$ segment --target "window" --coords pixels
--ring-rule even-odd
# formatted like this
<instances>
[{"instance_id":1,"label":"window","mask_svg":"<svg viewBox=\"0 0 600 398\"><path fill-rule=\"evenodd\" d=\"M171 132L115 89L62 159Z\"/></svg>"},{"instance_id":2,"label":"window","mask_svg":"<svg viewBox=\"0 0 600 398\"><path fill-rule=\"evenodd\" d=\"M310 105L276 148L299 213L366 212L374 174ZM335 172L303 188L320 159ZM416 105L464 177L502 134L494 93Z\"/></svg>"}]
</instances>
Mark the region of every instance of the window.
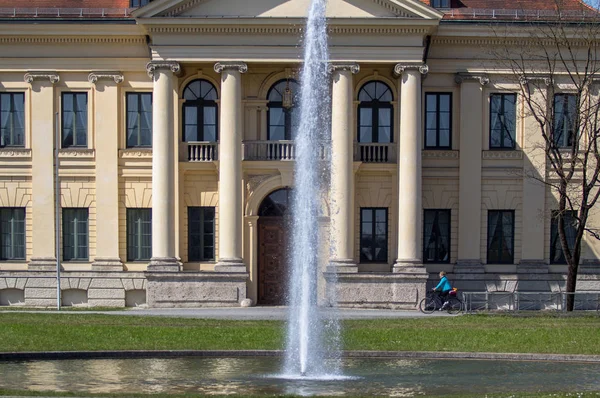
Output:
<instances>
[{"instance_id":1,"label":"window","mask_svg":"<svg viewBox=\"0 0 600 398\"><path fill-rule=\"evenodd\" d=\"M267 97L268 99L268 140L290 140L294 138L295 129L297 122L295 108L298 102L300 90L298 83L292 80L283 80L276 83L270 90Z\"/></svg>"},{"instance_id":2,"label":"window","mask_svg":"<svg viewBox=\"0 0 600 398\"><path fill-rule=\"evenodd\" d=\"M127 142L126 144L128 148L141 147L151 147L152 143L152 93L127 93Z\"/></svg>"},{"instance_id":3,"label":"window","mask_svg":"<svg viewBox=\"0 0 600 398\"><path fill-rule=\"evenodd\" d=\"M566 259L562 247L558 232L558 225L559 211L552 211L551 228L550 257L550 262L553 264L567 264ZM575 241L577 225L576 214L574 211L566 211L563 215L566 238L570 250L573 250Z\"/></svg>"},{"instance_id":4,"label":"window","mask_svg":"<svg viewBox=\"0 0 600 398\"><path fill-rule=\"evenodd\" d=\"M0 260L25 260L25 208L0 208Z\"/></svg>"},{"instance_id":5,"label":"window","mask_svg":"<svg viewBox=\"0 0 600 398\"><path fill-rule=\"evenodd\" d=\"M364 85L359 92L358 100L360 101L358 109L358 142L365 143L389 143L393 142L393 98L391 89L385 84L375 80Z\"/></svg>"},{"instance_id":6,"label":"window","mask_svg":"<svg viewBox=\"0 0 600 398\"><path fill-rule=\"evenodd\" d=\"M423 257L425 263L450 263L450 222L451 210L424 210L424 253Z\"/></svg>"},{"instance_id":7,"label":"window","mask_svg":"<svg viewBox=\"0 0 600 398\"><path fill-rule=\"evenodd\" d=\"M144 6L153 1L154 0L130 0L130 7L132 8L136 7L140 7Z\"/></svg>"},{"instance_id":8,"label":"window","mask_svg":"<svg viewBox=\"0 0 600 398\"><path fill-rule=\"evenodd\" d=\"M188 261L210 261L215 259L215 207L188 207Z\"/></svg>"},{"instance_id":9,"label":"window","mask_svg":"<svg viewBox=\"0 0 600 398\"><path fill-rule=\"evenodd\" d=\"M450 0L431 0L431 6L434 8L450 8Z\"/></svg>"},{"instance_id":10,"label":"window","mask_svg":"<svg viewBox=\"0 0 600 398\"><path fill-rule=\"evenodd\" d=\"M361 208L360 247L360 259L361 263L372 262L376 262L387 263L388 259L388 208Z\"/></svg>"},{"instance_id":11,"label":"window","mask_svg":"<svg viewBox=\"0 0 600 398\"><path fill-rule=\"evenodd\" d=\"M127 261L139 261L150 260L152 253L152 218L151 209L141 208L129 208L127 211Z\"/></svg>"},{"instance_id":12,"label":"window","mask_svg":"<svg viewBox=\"0 0 600 398\"><path fill-rule=\"evenodd\" d=\"M492 94L490 98L490 149L516 149L516 144L515 138L516 136L516 94Z\"/></svg>"},{"instance_id":13,"label":"window","mask_svg":"<svg viewBox=\"0 0 600 398\"><path fill-rule=\"evenodd\" d=\"M488 211L488 240L487 263L501 263L510 264L514 263L514 210L499 210L491 211Z\"/></svg>"},{"instance_id":14,"label":"window","mask_svg":"<svg viewBox=\"0 0 600 398\"><path fill-rule=\"evenodd\" d=\"M87 147L87 134L88 122L87 99L87 93L62 93L62 148L77 147Z\"/></svg>"},{"instance_id":15,"label":"window","mask_svg":"<svg viewBox=\"0 0 600 398\"><path fill-rule=\"evenodd\" d=\"M557 147L572 147L576 127L577 109L577 96L572 94L556 94L554 97L554 119L553 138L554 142Z\"/></svg>"},{"instance_id":16,"label":"window","mask_svg":"<svg viewBox=\"0 0 600 398\"><path fill-rule=\"evenodd\" d=\"M0 147L11 146L24 146L24 93L0 93Z\"/></svg>"},{"instance_id":17,"label":"window","mask_svg":"<svg viewBox=\"0 0 600 398\"><path fill-rule=\"evenodd\" d=\"M452 116L452 93L427 93L425 104L426 119L425 146L426 149L451 149L451 136L452 132L451 128Z\"/></svg>"},{"instance_id":18,"label":"window","mask_svg":"<svg viewBox=\"0 0 600 398\"><path fill-rule=\"evenodd\" d=\"M88 208L62 208L63 230L63 261L83 260L87 261L89 256L88 243Z\"/></svg>"},{"instance_id":19,"label":"window","mask_svg":"<svg viewBox=\"0 0 600 398\"><path fill-rule=\"evenodd\" d=\"M218 140L217 119L217 92L215 87L209 82L205 80L194 80L186 86L183 96L185 101L183 107L183 141L187 142L204 141L214 142Z\"/></svg>"}]
</instances>

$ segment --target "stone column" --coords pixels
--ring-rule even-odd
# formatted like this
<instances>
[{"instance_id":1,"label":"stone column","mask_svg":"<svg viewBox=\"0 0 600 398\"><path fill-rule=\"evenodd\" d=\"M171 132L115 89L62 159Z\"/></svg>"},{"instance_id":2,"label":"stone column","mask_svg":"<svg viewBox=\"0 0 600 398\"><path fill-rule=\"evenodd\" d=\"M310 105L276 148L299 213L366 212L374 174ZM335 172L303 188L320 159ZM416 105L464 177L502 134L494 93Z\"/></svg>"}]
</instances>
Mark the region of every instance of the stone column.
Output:
<instances>
[{"instance_id":1,"label":"stone column","mask_svg":"<svg viewBox=\"0 0 600 398\"><path fill-rule=\"evenodd\" d=\"M56 256L61 255L55 252L55 239L59 239L55 234L55 195L54 178L54 155L53 151L56 135L60 135L60 131L55 131L54 85L60 80L56 72L27 72L24 77L25 81L31 85L31 113L31 145L33 162L32 163L32 236L33 240L32 255L29 265L29 270L56 270Z\"/></svg>"},{"instance_id":2,"label":"stone column","mask_svg":"<svg viewBox=\"0 0 600 398\"><path fill-rule=\"evenodd\" d=\"M428 72L427 64L413 65L397 64L394 69L395 73L400 79L400 88L401 96L400 111L399 158L398 162L399 176L398 249L398 255L393 272L407 272L426 273L422 260L422 182L421 149L422 145L421 108L421 75Z\"/></svg>"},{"instance_id":3,"label":"stone column","mask_svg":"<svg viewBox=\"0 0 600 398\"><path fill-rule=\"evenodd\" d=\"M181 270L181 263L177 261L175 249L175 198L174 169L175 155L173 139L174 131L173 115L174 109L173 103L174 73L179 72L180 66L177 62L167 61L152 62L147 63L148 75L153 78L153 111L152 170L152 257L148 266L148 271L165 271L176 272Z\"/></svg>"},{"instance_id":4,"label":"stone column","mask_svg":"<svg viewBox=\"0 0 600 398\"><path fill-rule=\"evenodd\" d=\"M537 121L527 110L524 119L524 129L527 133L523 138L522 148L523 152L523 215L527 217L527 221L522 223L523 227L522 238L522 259L516 270L521 273L537 273L548 272L549 268L545 261L545 246L546 236L544 232L545 220L546 185L538 181L545 179L546 173L546 144ZM533 101L538 104L544 104L551 96L551 90L552 80L548 77L536 77L522 81L523 88L529 92Z\"/></svg>"},{"instance_id":5,"label":"stone column","mask_svg":"<svg viewBox=\"0 0 600 398\"><path fill-rule=\"evenodd\" d=\"M483 86L489 83L487 76L460 73L455 76L456 83L461 85L460 98L460 132L459 148L460 152L459 169L459 209L458 232L458 257L454 272L485 272L481 262L481 251L482 173L482 149L483 109L485 105L483 97Z\"/></svg>"},{"instance_id":6,"label":"stone column","mask_svg":"<svg viewBox=\"0 0 600 398\"><path fill-rule=\"evenodd\" d=\"M105 271L123 271L121 260L119 256L119 218L118 191L119 177L118 173L119 123L119 91L118 86L123 80L123 75L119 72L91 72L88 77L88 81L95 85L96 111L99 116L95 118L96 137L102 137L95 141L96 171L96 215L97 219L96 242L96 256L92 265L92 270Z\"/></svg>"},{"instance_id":7,"label":"stone column","mask_svg":"<svg viewBox=\"0 0 600 398\"><path fill-rule=\"evenodd\" d=\"M226 272L246 272L246 267L242 258L242 224L243 220L242 197L242 120L243 116L241 74L247 72L247 65L242 62L221 62L214 65L214 70L221 75L220 128L219 139L219 210L218 214L219 230L218 238L219 248L219 260L215 267L215 271Z\"/></svg>"},{"instance_id":8,"label":"stone column","mask_svg":"<svg viewBox=\"0 0 600 398\"><path fill-rule=\"evenodd\" d=\"M354 200L353 135L353 80L352 75L359 72L359 64L331 64L328 69L332 75L332 126L331 191L331 225L331 242L329 270L335 272L358 272L358 267L354 258Z\"/></svg>"}]
</instances>

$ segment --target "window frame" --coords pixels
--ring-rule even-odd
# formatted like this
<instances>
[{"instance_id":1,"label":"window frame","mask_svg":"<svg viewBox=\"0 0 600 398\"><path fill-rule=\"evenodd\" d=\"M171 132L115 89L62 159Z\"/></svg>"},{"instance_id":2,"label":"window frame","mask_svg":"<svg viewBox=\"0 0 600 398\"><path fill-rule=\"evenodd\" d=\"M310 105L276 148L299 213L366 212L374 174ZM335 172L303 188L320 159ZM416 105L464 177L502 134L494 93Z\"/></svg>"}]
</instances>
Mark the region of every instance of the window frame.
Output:
<instances>
[{"instance_id":1,"label":"window frame","mask_svg":"<svg viewBox=\"0 0 600 398\"><path fill-rule=\"evenodd\" d=\"M487 229L487 239L486 250L487 248L486 256L486 260L487 264L514 264L515 256L515 226L516 222L515 215L515 210L507 209L494 209L488 210ZM491 259L490 254L490 249L491 241L494 235L490 233L490 218L493 213L500 213L500 218L498 219L502 222L504 213L510 213L512 218L511 239L512 251L511 255L511 259L506 261L502 261L501 258L502 247L499 247L498 254L501 260ZM502 223L500 230L502 234L500 238L500 243L504 242L504 229Z\"/></svg>"},{"instance_id":2,"label":"window frame","mask_svg":"<svg viewBox=\"0 0 600 398\"><path fill-rule=\"evenodd\" d=\"M150 260L152 256L152 208L126 208L126 234L127 238L126 245L126 257L128 262L146 262ZM144 223L149 224L150 236L149 256L145 257L143 252L144 248L149 249L143 246L142 241L144 236L143 231L143 227ZM130 221L135 218L134 222L142 224L136 226L137 231L132 233L131 228L133 227ZM149 220L145 220L141 219L143 215L149 216ZM135 237L137 246L135 246L131 239ZM135 250L136 253L131 253L131 249ZM135 213L139 213L137 217L135 217Z\"/></svg>"},{"instance_id":3,"label":"window frame","mask_svg":"<svg viewBox=\"0 0 600 398\"><path fill-rule=\"evenodd\" d=\"M188 206L188 262L211 262L216 260L216 253L215 246L216 240L215 236L216 228L216 207L206 206ZM199 211L200 218L197 222L200 226L200 234L193 234L191 226L193 217L192 216L192 211ZM212 256L206 258L204 254L205 247L205 236L212 235ZM191 243L193 235L198 235L200 244L199 256L192 255L192 247ZM206 210L212 210L212 233L206 233L204 228L206 221Z\"/></svg>"},{"instance_id":4,"label":"window frame","mask_svg":"<svg viewBox=\"0 0 600 398\"><path fill-rule=\"evenodd\" d=\"M219 112L218 99L219 101L218 91L215 85L207 79L195 79L186 84L183 90L182 97L183 101L182 108L182 142L219 142ZM211 85L213 90L215 91L216 100L211 100L197 99L193 100L189 99L185 99L185 92L194 82L205 82ZM197 141L186 141L186 114L188 108L196 108L196 115ZM215 112L215 141L209 141L205 139L205 134L204 112L206 108L214 108Z\"/></svg>"},{"instance_id":5,"label":"window frame","mask_svg":"<svg viewBox=\"0 0 600 398\"><path fill-rule=\"evenodd\" d=\"M390 109L390 144L395 142L394 132L394 94L390 86L385 82L378 80L371 80L362 85L358 92L357 123L356 129L357 133L356 138L358 143L369 144L369 143L376 144L388 144L387 142L380 142L379 137L379 109ZM386 101L382 102L378 100L364 101L360 101L360 93L369 85L378 83L384 85L389 91L392 99L388 102ZM371 134L372 138L370 142L364 142L360 140L361 132L361 109L371 109Z\"/></svg>"},{"instance_id":6,"label":"window frame","mask_svg":"<svg viewBox=\"0 0 600 398\"><path fill-rule=\"evenodd\" d=\"M25 119L25 93L20 91L13 92L0 92L0 129L2 124L2 105L1 96L10 96L10 108L8 112L10 120L10 144L3 141L4 136L0 130L0 148L8 147L9 148L21 148L25 147L26 130ZM15 98L16 94L22 96L23 102L22 120L21 118L22 126L22 143L14 144L15 128L15 119L14 115L19 113L15 108Z\"/></svg>"},{"instance_id":7,"label":"window frame","mask_svg":"<svg viewBox=\"0 0 600 398\"><path fill-rule=\"evenodd\" d=\"M577 108L578 94L568 93L556 93L553 95L552 112L553 117L552 124L552 141L557 148L572 148L574 139L577 133L576 128ZM557 121L556 100L559 97L563 97L562 109L568 111L562 113L563 117L562 133L564 133L565 123L569 122L565 116L572 116L571 126L569 131L571 134L566 137L567 145L564 144L565 137L561 137L563 142L559 146L556 136L556 125ZM573 115L569 115L569 98L575 98L575 103L574 105L575 111Z\"/></svg>"},{"instance_id":8,"label":"window frame","mask_svg":"<svg viewBox=\"0 0 600 398\"><path fill-rule=\"evenodd\" d=\"M360 207L359 250L359 262L363 264L389 263L389 208L385 207ZM376 213L377 210L385 210L385 260L382 261L375 259L376 239L376 226L377 222ZM363 237L363 211L368 211L372 212L373 219L370 233L371 239L371 247L370 247L374 260L368 260L363 254L362 235Z\"/></svg>"},{"instance_id":9,"label":"window frame","mask_svg":"<svg viewBox=\"0 0 600 398\"><path fill-rule=\"evenodd\" d=\"M431 7L434 8L451 8L451 0L431 0Z\"/></svg>"},{"instance_id":10,"label":"window frame","mask_svg":"<svg viewBox=\"0 0 600 398\"><path fill-rule=\"evenodd\" d=\"M153 110L152 106L153 102L153 92L148 92L131 91L126 93L125 116L125 146L127 149L138 148L152 148L153 120L152 121L153 114ZM150 144L146 146L138 143L141 141L142 133L141 123L138 122L136 137L137 145L131 145L129 141L129 119L130 115L129 106L131 97L137 97L137 103L138 107L137 116L140 122L144 113L142 110L142 97L149 94L151 107L150 110L150 127L149 131L150 137Z\"/></svg>"},{"instance_id":11,"label":"window frame","mask_svg":"<svg viewBox=\"0 0 600 398\"><path fill-rule=\"evenodd\" d=\"M271 86L267 94L267 141L276 141L271 139L271 109L282 109L284 116L284 140L294 140L293 128L294 128L293 119L294 112L298 112L297 101L299 98L299 83L293 79L281 79ZM268 100L272 92L280 83L288 81L298 87L298 93L291 92L295 101L292 108L289 109L283 108L283 101L274 101Z\"/></svg>"},{"instance_id":12,"label":"window frame","mask_svg":"<svg viewBox=\"0 0 600 398\"><path fill-rule=\"evenodd\" d=\"M61 148L65 149L70 148L83 149L88 147L89 137L89 96L87 91L66 91L61 93L61 121L60 119L61 127ZM86 100L85 109L85 123L84 127L85 133L85 143L82 144L77 142L77 137L78 137L76 125L77 125L76 120L79 109L70 111L73 115L73 119L72 136L73 144L67 145L65 143L65 105L64 107L65 100L65 96L73 95L73 100L74 108L76 107L78 95L85 95Z\"/></svg>"},{"instance_id":13,"label":"window frame","mask_svg":"<svg viewBox=\"0 0 600 398\"><path fill-rule=\"evenodd\" d=\"M25 207L0 207L0 261L4 262L13 261L22 261L26 260L27 254L27 232L26 228L27 216L27 211ZM11 231L5 233L3 226L4 214L10 211L11 221ZM3 239L4 235L10 235L10 247L11 255L9 256L4 253ZM14 253L19 242L16 242L16 235L22 235L22 256L16 256ZM23 233L15 232L14 227L15 222L22 222L22 227ZM14 220L16 211L22 211L22 220Z\"/></svg>"},{"instance_id":14,"label":"window frame","mask_svg":"<svg viewBox=\"0 0 600 398\"><path fill-rule=\"evenodd\" d=\"M453 92L425 92L425 109L424 132L424 149L429 150L452 150L453 120ZM449 108L448 112L449 116L449 133L449 145L445 146L439 145L440 141L440 96L447 95L449 96ZM436 134L436 145L432 146L428 145L427 138L427 131L431 129L427 129L427 117L429 112L428 107L428 102L427 97L433 94L436 98L436 109L435 113L436 121L436 126L435 130Z\"/></svg>"},{"instance_id":15,"label":"window frame","mask_svg":"<svg viewBox=\"0 0 600 398\"><path fill-rule=\"evenodd\" d=\"M89 208L62 208L62 259L66 262L74 262L89 261ZM73 238L73 257L68 257L64 255L68 253L66 244L67 244L66 231L72 230ZM85 232L85 245L79 243L79 239L82 234L80 230L80 221L77 216L83 216L84 214ZM74 228L67 228L67 222L74 222ZM80 256L81 250L85 250L86 256ZM74 218L68 218L72 216Z\"/></svg>"},{"instance_id":16,"label":"window frame","mask_svg":"<svg viewBox=\"0 0 600 398\"><path fill-rule=\"evenodd\" d=\"M489 150L516 150L517 136L517 113L518 97L517 93L507 93L500 92L498 93L490 93L489 98ZM495 96L499 96L501 99L501 113L498 113L498 117L505 114L505 98L509 96L514 97L514 113L515 117L514 122L513 141L512 146L508 146L504 145L504 133L500 137L500 146L492 146L492 136L494 129L493 130L492 120L493 114L492 109L493 103L492 98ZM506 124L501 122L503 129L506 128Z\"/></svg>"},{"instance_id":17,"label":"window frame","mask_svg":"<svg viewBox=\"0 0 600 398\"><path fill-rule=\"evenodd\" d=\"M451 224L452 220L451 213L451 209L424 209L423 212L423 263L440 264L445 264L450 263L451 259ZM427 212L442 212L447 213L448 218L447 233L447 240L448 244L447 253L447 260L440 260L436 259L432 260L427 260L427 256L425 255L427 247L426 246L426 230L425 225Z\"/></svg>"},{"instance_id":18,"label":"window frame","mask_svg":"<svg viewBox=\"0 0 600 398\"><path fill-rule=\"evenodd\" d=\"M145 6L154 0L130 0L130 8L137 8Z\"/></svg>"},{"instance_id":19,"label":"window frame","mask_svg":"<svg viewBox=\"0 0 600 398\"><path fill-rule=\"evenodd\" d=\"M562 246L558 232L558 210L553 210L551 214L550 235L550 251L549 256L550 264L562 265L566 265L567 263ZM565 215L569 214L573 221L576 221L577 211L573 210L567 210ZM560 260L553 259L556 257L557 251L560 251ZM574 228L572 236L574 240L575 238L576 230L574 226L571 226ZM573 250L575 241L571 242L568 242L568 244L572 245L571 250Z\"/></svg>"}]
</instances>

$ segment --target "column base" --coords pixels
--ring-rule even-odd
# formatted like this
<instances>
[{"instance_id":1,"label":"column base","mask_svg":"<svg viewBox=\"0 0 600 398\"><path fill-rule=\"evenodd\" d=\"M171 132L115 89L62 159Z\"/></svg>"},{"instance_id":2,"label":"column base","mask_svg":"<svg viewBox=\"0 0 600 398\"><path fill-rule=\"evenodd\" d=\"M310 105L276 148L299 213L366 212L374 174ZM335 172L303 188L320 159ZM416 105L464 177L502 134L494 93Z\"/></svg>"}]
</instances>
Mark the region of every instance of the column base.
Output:
<instances>
[{"instance_id":1,"label":"column base","mask_svg":"<svg viewBox=\"0 0 600 398\"><path fill-rule=\"evenodd\" d=\"M331 259L326 269L326 272L343 273L358 273L358 265L351 259Z\"/></svg>"},{"instance_id":2,"label":"column base","mask_svg":"<svg viewBox=\"0 0 600 398\"><path fill-rule=\"evenodd\" d=\"M517 265L517 273L522 274L540 274L549 272L549 266L542 260L522 260L520 264Z\"/></svg>"},{"instance_id":3,"label":"column base","mask_svg":"<svg viewBox=\"0 0 600 398\"><path fill-rule=\"evenodd\" d=\"M182 266L181 262L179 262L177 258L173 257L153 257L150 261L147 268L147 272L179 272L182 270Z\"/></svg>"},{"instance_id":4,"label":"column base","mask_svg":"<svg viewBox=\"0 0 600 398\"><path fill-rule=\"evenodd\" d=\"M57 269L56 258L52 257L35 257L30 260L28 266L28 270L35 271L53 271Z\"/></svg>"},{"instance_id":5,"label":"column base","mask_svg":"<svg viewBox=\"0 0 600 398\"><path fill-rule=\"evenodd\" d=\"M421 259L397 259L392 269L392 273L402 273L419 274L426 275L427 271Z\"/></svg>"},{"instance_id":6,"label":"column base","mask_svg":"<svg viewBox=\"0 0 600 398\"><path fill-rule=\"evenodd\" d=\"M458 260L453 269L453 273L474 274L481 273L485 273L485 268L479 259L464 259L462 260Z\"/></svg>"},{"instance_id":7,"label":"column base","mask_svg":"<svg viewBox=\"0 0 600 398\"><path fill-rule=\"evenodd\" d=\"M241 258L234 258L230 259L219 259L215 266L215 272L222 272L243 273L247 272L246 266Z\"/></svg>"},{"instance_id":8,"label":"column base","mask_svg":"<svg viewBox=\"0 0 600 398\"><path fill-rule=\"evenodd\" d=\"M119 258L103 258L97 257L92 264L92 271L123 271L123 264Z\"/></svg>"}]
</instances>

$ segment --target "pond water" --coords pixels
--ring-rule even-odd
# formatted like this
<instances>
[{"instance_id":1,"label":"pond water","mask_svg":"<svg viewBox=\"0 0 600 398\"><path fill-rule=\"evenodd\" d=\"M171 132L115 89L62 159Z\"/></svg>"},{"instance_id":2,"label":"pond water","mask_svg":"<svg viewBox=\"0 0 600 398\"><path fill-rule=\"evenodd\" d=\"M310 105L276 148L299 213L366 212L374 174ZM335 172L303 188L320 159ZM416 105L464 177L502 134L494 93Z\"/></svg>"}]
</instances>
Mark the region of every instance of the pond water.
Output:
<instances>
[{"instance_id":1,"label":"pond water","mask_svg":"<svg viewBox=\"0 0 600 398\"><path fill-rule=\"evenodd\" d=\"M574 363L519 361L440 360L348 358L342 360L343 375L315 379L287 378L280 373L283 359L276 357L229 358L209 358L185 357L161 359L112 359L17 361L0 362L0 388L20 390L103 393L189 393L214 394L261 394L324 395L338 396L349 395L413 396L472 393L476 394L512 392L569 392L600 391L600 363Z\"/></svg>"}]
</instances>

